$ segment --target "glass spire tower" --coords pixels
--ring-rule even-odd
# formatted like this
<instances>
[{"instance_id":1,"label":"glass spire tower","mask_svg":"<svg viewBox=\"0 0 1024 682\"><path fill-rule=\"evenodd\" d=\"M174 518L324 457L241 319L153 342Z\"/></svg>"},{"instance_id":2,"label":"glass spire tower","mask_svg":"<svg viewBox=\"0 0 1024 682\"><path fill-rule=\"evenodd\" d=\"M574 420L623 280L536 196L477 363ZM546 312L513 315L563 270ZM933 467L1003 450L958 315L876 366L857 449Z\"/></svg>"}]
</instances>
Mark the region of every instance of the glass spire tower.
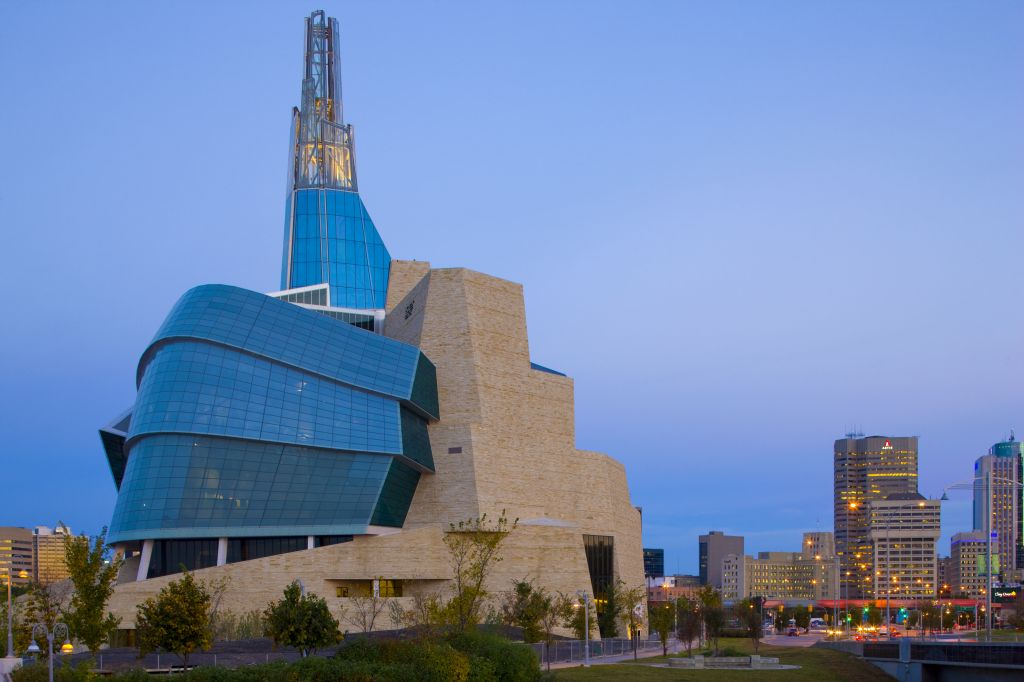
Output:
<instances>
[{"instance_id":1,"label":"glass spire tower","mask_svg":"<svg viewBox=\"0 0 1024 682\"><path fill-rule=\"evenodd\" d=\"M391 258L358 193L352 125L344 123L339 58L339 33L337 20L317 10L306 19L303 74L300 106L293 109L290 137L281 290L270 295L378 332L383 319Z\"/></svg>"}]
</instances>

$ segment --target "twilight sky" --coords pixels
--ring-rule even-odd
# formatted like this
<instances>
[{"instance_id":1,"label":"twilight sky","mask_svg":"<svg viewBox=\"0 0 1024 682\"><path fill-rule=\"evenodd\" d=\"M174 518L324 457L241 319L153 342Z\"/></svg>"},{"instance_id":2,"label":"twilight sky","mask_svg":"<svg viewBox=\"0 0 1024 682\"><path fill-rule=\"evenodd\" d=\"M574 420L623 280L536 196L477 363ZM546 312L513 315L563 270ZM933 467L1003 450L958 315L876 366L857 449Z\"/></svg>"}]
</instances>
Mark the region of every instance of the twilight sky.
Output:
<instances>
[{"instance_id":1,"label":"twilight sky","mask_svg":"<svg viewBox=\"0 0 1024 682\"><path fill-rule=\"evenodd\" d=\"M798 550L801 530L832 529L832 441L848 430L920 437L920 492L931 498L972 473L972 460L1016 426L1024 433L1021 258L1024 239L1024 3L964 2L727 2L325 3L341 21L346 120L355 124L361 194L393 256L471 268L525 284L532 359L575 377L578 446L608 452L626 464L634 503L644 507L644 544L665 548L668 571L697 572L697 535L713 528L747 536L747 551ZM109 521L116 495L96 430L132 403L137 358L178 296L196 283L223 282L263 291L278 289L289 111L299 101L303 17L318 6L299 3L8 3L0 5L0 210L6 285L0 351L3 498L0 525L66 524L93 533ZM970 497L960 492L943 509L943 555L951 533L969 529Z\"/></svg>"}]
</instances>

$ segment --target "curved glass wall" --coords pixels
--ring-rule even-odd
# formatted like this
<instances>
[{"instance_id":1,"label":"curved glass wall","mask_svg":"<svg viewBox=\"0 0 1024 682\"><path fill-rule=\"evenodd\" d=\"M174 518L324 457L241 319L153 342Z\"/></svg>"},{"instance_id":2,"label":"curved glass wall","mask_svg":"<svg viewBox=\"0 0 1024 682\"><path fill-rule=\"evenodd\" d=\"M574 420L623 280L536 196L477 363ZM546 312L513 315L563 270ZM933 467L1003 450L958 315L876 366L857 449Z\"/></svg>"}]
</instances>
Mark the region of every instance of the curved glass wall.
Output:
<instances>
[{"instance_id":1,"label":"curved glass wall","mask_svg":"<svg viewBox=\"0 0 1024 682\"><path fill-rule=\"evenodd\" d=\"M179 300L140 361L137 399L131 414L118 423L128 430L104 437L119 491L109 537L111 541L256 537L343 536L367 533L370 525L401 527L421 474L434 471L426 420L438 417L436 377L432 364L418 349L255 292L221 285L208 285L190 290Z\"/></svg>"}]
</instances>

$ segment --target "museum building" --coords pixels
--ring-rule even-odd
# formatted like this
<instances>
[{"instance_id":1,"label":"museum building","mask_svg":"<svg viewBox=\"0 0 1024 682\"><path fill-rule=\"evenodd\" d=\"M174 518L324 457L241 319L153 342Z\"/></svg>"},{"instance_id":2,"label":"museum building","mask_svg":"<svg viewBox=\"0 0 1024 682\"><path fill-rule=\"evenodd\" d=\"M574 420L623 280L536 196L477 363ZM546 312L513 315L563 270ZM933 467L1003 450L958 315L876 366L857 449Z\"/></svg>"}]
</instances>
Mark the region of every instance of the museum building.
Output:
<instances>
[{"instance_id":1,"label":"museum building","mask_svg":"<svg viewBox=\"0 0 1024 682\"><path fill-rule=\"evenodd\" d=\"M338 22L318 10L306 19L301 104L293 110L280 291L265 294L225 285L201 285L183 294L138 361L136 402L99 432L118 494L107 540L126 557L110 609L132 628L136 606L186 568L207 579L228 578L221 608L240 612L263 607L296 578L340 613L355 590L404 599L447 589L452 574L443 538L450 524L485 514L518 519L489 587L504 590L512 579L529 577L548 589L602 595L616 579L636 587L644 584L639 511L631 504L623 465L606 455L575 449L573 379L530 361L522 286L463 268L432 269L427 262L392 260L358 193L353 128L342 118Z\"/></svg>"}]
</instances>

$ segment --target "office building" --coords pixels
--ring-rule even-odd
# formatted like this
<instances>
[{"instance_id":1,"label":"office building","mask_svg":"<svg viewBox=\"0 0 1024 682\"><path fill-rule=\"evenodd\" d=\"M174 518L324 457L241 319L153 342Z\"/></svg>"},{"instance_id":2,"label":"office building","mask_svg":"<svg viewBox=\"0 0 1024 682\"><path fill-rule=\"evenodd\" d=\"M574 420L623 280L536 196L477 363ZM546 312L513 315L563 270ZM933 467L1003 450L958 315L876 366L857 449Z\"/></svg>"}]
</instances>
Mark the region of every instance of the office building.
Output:
<instances>
[{"instance_id":1,"label":"office building","mask_svg":"<svg viewBox=\"0 0 1024 682\"><path fill-rule=\"evenodd\" d=\"M834 446L834 526L836 551L840 557L841 569L841 598L861 599L871 597L874 583L873 568L873 545L869 537L868 502L885 500L889 495L917 493L918 441L916 437L862 436L849 433L846 438L836 440Z\"/></svg>"},{"instance_id":2,"label":"office building","mask_svg":"<svg viewBox=\"0 0 1024 682\"><path fill-rule=\"evenodd\" d=\"M869 530L868 534L872 549L872 576L871 595L875 598L927 599L935 597L938 591L936 544L940 534L940 500L927 500L918 493L891 494L884 500L872 500L867 503Z\"/></svg>"},{"instance_id":3,"label":"office building","mask_svg":"<svg viewBox=\"0 0 1024 682\"><path fill-rule=\"evenodd\" d=\"M307 21L300 108L293 110L281 289L268 295L224 285L203 285L184 293L139 359L135 404L100 431L118 494L108 539L128 559L110 606L126 628L133 627L136 605L164 587L184 565L205 580L230 579L220 608L241 613L265 606L296 578L340 616L352 587L387 581L389 595L410 607L414 598L447 590L452 573L444 538L450 524L481 516L518 518L488 587L497 592L524 575L553 592L605 594L617 579L638 587L644 581L639 512L630 501L624 466L607 455L575 448L573 379L531 360L522 285L461 268L433 269L426 261L392 260L358 193L352 128L342 117L337 22L316 11Z\"/></svg>"},{"instance_id":4,"label":"office building","mask_svg":"<svg viewBox=\"0 0 1024 682\"><path fill-rule=\"evenodd\" d=\"M1012 431L1009 440L992 445L988 454L977 459L974 468L974 529L980 531L989 530L996 534L993 544L993 566L1003 580L1019 579L1018 572L1024 569L1024 481L1024 444L1017 441ZM990 521L986 526L986 515Z\"/></svg>"},{"instance_id":5,"label":"office building","mask_svg":"<svg viewBox=\"0 0 1024 682\"><path fill-rule=\"evenodd\" d=\"M805 602L836 598L838 583L837 564L831 550L833 540L830 533L812 532L804 534L800 552L760 552L757 557L729 554L722 560L722 594L724 599L731 600L753 597Z\"/></svg>"},{"instance_id":6,"label":"office building","mask_svg":"<svg viewBox=\"0 0 1024 682\"><path fill-rule=\"evenodd\" d=\"M643 551L644 571L646 579L665 577L664 560L664 549L644 548Z\"/></svg>"},{"instance_id":7,"label":"office building","mask_svg":"<svg viewBox=\"0 0 1024 682\"><path fill-rule=\"evenodd\" d=\"M954 579L953 558L949 556L945 557L937 557L937 589L939 598L951 598L954 593Z\"/></svg>"},{"instance_id":8,"label":"office building","mask_svg":"<svg viewBox=\"0 0 1024 682\"><path fill-rule=\"evenodd\" d=\"M952 536L950 550L952 562L952 588L954 598L978 599L982 601L986 600L987 579L985 568L988 546L984 531L960 532Z\"/></svg>"},{"instance_id":9,"label":"office building","mask_svg":"<svg viewBox=\"0 0 1024 682\"><path fill-rule=\"evenodd\" d=\"M816 557L832 559L836 556L835 551L834 533L825 531L815 531L803 533L803 541L801 552L805 557Z\"/></svg>"},{"instance_id":10,"label":"office building","mask_svg":"<svg viewBox=\"0 0 1024 682\"><path fill-rule=\"evenodd\" d=\"M59 524L55 529L44 526L38 526L33 529L33 575L35 580L44 586L68 578L70 574L65 563L65 538L72 535L71 530L65 526Z\"/></svg>"},{"instance_id":11,"label":"office building","mask_svg":"<svg viewBox=\"0 0 1024 682\"><path fill-rule=\"evenodd\" d=\"M0 579L6 588L7 576L11 576L12 585L27 584L32 581L33 567L33 536L30 530L17 527L0 527Z\"/></svg>"},{"instance_id":12,"label":"office building","mask_svg":"<svg viewBox=\"0 0 1024 682\"><path fill-rule=\"evenodd\" d=\"M722 588L722 561L726 555L744 556L744 538L740 536L727 536L721 531L709 531L708 534L699 536L699 576L701 585L711 585L718 589Z\"/></svg>"}]
</instances>

